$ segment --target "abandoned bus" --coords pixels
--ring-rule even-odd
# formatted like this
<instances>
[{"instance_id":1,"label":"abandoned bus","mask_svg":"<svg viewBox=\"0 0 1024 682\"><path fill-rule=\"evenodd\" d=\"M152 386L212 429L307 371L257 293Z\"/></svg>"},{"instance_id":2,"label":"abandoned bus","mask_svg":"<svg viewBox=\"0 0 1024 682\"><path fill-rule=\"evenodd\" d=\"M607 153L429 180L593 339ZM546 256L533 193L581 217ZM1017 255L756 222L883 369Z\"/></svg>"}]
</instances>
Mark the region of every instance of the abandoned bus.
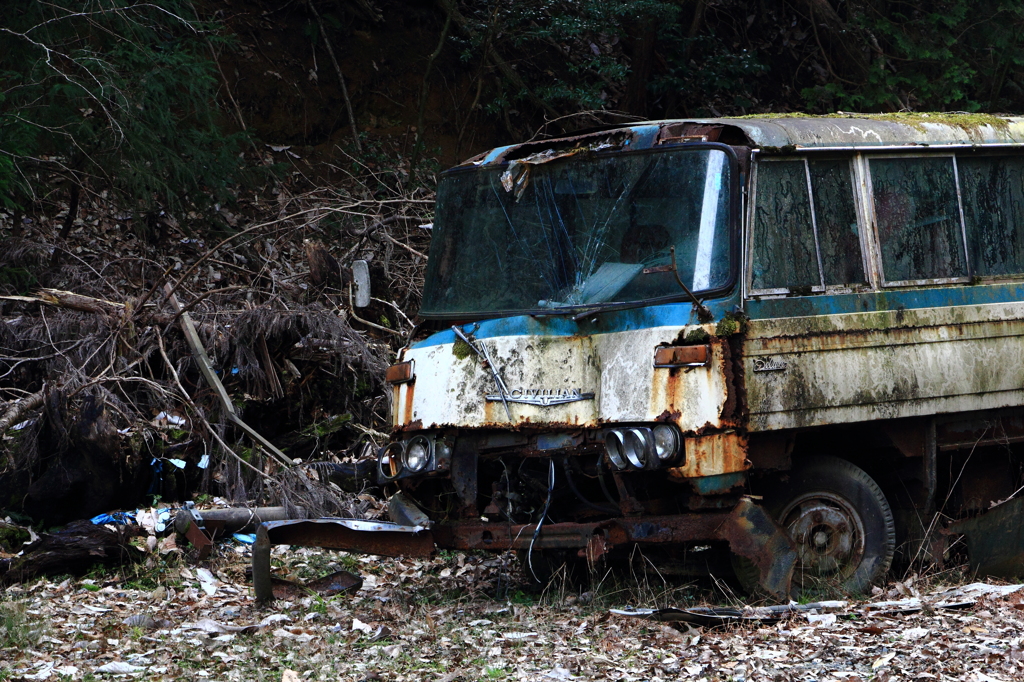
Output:
<instances>
[{"instance_id":1,"label":"abandoned bus","mask_svg":"<svg viewBox=\"0 0 1024 682\"><path fill-rule=\"evenodd\" d=\"M1024 430L1024 119L949 114L750 118L652 122L492 150L445 173L440 183L419 330L387 374L393 389L394 440L379 453L379 476L396 492L389 505L393 521L420 529L435 547L518 551L530 575L542 580L559 564L617 560L640 552L663 572L715 568L713 554L732 564L742 583L782 596L822 581L848 592L863 591L887 572L896 554L939 561L955 538L982 571L1021 569L1021 468L1013 450Z\"/></svg>"}]
</instances>

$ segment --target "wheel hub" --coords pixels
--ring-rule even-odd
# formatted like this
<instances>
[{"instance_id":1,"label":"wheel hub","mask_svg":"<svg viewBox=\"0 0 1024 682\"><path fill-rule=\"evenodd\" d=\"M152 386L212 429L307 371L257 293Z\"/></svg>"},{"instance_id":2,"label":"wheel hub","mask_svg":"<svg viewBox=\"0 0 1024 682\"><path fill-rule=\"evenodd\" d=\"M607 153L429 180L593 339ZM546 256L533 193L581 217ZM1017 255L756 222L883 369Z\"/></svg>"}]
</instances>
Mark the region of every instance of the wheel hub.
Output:
<instances>
[{"instance_id":1,"label":"wheel hub","mask_svg":"<svg viewBox=\"0 0 1024 682\"><path fill-rule=\"evenodd\" d=\"M797 547L798 567L795 577L799 582L804 577L834 578L843 579L856 570L864 554L864 529L859 516L848 501L837 495L826 492L818 492L802 496L790 503L781 515L784 524Z\"/></svg>"}]
</instances>

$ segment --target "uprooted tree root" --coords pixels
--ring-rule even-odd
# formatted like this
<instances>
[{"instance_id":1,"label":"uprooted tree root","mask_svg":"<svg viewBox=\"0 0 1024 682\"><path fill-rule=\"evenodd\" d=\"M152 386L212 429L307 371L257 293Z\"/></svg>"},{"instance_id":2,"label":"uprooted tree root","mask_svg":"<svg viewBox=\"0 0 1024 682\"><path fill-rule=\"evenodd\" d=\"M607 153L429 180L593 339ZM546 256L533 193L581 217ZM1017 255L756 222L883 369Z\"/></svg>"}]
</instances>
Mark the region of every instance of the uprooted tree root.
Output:
<instances>
[{"instance_id":1,"label":"uprooted tree root","mask_svg":"<svg viewBox=\"0 0 1024 682\"><path fill-rule=\"evenodd\" d=\"M51 525L157 499L186 499L198 492L218 494L232 501L302 507L308 515L365 515L357 476L368 472L366 461L385 438L390 411L383 377L397 344L412 325L405 310L417 302L426 245L414 223L428 221L429 195L418 194L354 200L334 189L292 197L279 188L275 202L248 207L261 219L241 227L238 215L228 214L233 229L201 235L168 228L168 237L158 246L124 235L111 239L117 208L92 202L96 225L85 224L63 241L45 228L3 240L0 249L0 395L0 474L0 508L26 513ZM350 307L351 260L369 258L376 291L373 305L356 313ZM224 390L219 394L196 353L196 339ZM54 248L66 253L61 267L49 267ZM106 249L126 251L117 258Z\"/></svg>"}]
</instances>

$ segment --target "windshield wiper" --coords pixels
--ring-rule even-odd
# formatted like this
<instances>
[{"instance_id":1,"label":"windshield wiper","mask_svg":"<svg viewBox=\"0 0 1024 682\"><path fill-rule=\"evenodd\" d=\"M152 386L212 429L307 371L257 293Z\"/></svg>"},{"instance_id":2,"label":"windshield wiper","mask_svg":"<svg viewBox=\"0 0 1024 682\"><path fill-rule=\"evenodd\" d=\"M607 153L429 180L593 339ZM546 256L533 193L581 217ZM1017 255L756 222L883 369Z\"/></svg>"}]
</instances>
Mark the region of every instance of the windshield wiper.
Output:
<instances>
[{"instance_id":1,"label":"windshield wiper","mask_svg":"<svg viewBox=\"0 0 1024 682\"><path fill-rule=\"evenodd\" d=\"M713 321L714 317L710 310L703 304L685 284L680 277L677 266L675 250L675 245L670 246L671 264L671 268L675 279L679 285L690 298L697 313L698 321L702 323L707 323Z\"/></svg>"},{"instance_id":2,"label":"windshield wiper","mask_svg":"<svg viewBox=\"0 0 1024 682\"><path fill-rule=\"evenodd\" d=\"M482 345L478 347L470 339L458 326L453 325L451 328L457 337L469 346L470 349L481 358L490 371L497 387L509 421L513 421L507 398L509 393L507 388L496 367L487 354L486 348Z\"/></svg>"}]
</instances>

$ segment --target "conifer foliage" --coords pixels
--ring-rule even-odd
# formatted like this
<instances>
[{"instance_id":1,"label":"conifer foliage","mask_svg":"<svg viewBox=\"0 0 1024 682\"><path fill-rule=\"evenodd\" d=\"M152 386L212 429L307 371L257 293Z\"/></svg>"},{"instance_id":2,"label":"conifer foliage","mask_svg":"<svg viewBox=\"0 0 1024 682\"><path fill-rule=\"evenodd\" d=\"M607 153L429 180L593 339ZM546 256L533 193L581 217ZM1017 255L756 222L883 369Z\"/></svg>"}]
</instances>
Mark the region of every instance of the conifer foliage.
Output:
<instances>
[{"instance_id":1,"label":"conifer foliage","mask_svg":"<svg viewBox=\"0 0 1024 682\"><path fill-rule=\"evenodd\" d=\"M80 190L113 192L125 210L146 211L209 200L238 179L241 136L222 133L216 100L217 70L211 58L214 45L221 41L214 24L199 20L190 2L179 0L106 0L31 2L1 2L0 43L0 200L6 208L20 209L58 186L70 187L73 198Z\"/></svg>"}]
</instances>

